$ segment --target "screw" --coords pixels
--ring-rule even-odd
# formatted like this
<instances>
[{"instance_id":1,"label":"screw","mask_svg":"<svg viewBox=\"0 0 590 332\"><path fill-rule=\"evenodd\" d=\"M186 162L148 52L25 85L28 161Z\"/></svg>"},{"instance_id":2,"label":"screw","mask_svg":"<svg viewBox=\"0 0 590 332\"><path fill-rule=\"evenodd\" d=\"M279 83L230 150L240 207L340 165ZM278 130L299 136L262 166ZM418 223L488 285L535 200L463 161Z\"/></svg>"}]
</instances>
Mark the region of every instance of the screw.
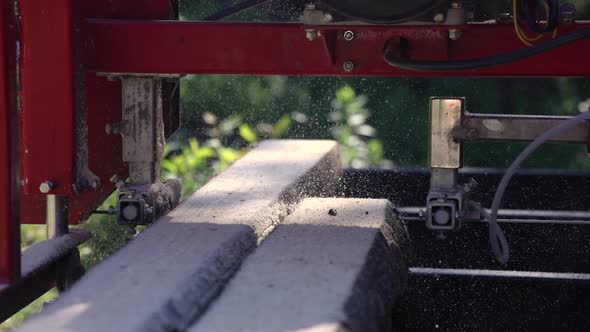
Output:
<instances>
[{"instance_id":1,"label":"screw","mask_svg":"<svg viewBox=\"0 0 590 332\"><path fill-rule=\"evenodd\" d=\"M333 17L332 14L328 13L325 13L322 18L323 23L331 23L333 21Z\"/></svg>"},{"instance_id":2,"label":"screw","mask_svg":"<svg viewBox=\"0 0 590 332\"><path fill-rule=\"evenodd\" d=\"M311 29L307 29L306 31L305 29L306 34L306 38L310 41L312 41L316 39L317 38L321 37L321 32L316 30Z\"/></svg>"},{"instance_id":3,"label":"screw","mask_svg":"<svg viewBox=\"0 0 590 332\"><path fill-rule=\"evenodd\" d=\"M434 21L437 23L443 23L445 19L445 17L444 13L436 13L434 17Z\"/></svg>"},{"instance_id":4,"label":"screw","mask_svg":"<svg viewBox=\"0 0 590 332\"><path fill-rule=\"evenodd\" d=\"M93 180L92 180L90 184L90 185L93 189L97 189L99 187L100 183L99 179L98 178Z\"/></svg>"},{"instance_id":5,"label":"screw","mask_svg":"<svg viewBox=\"0 0 590 332\"><path fill-rule=\"evenodd\" d=\"M462 35L462 31L460 30L454 29L450 29L449 32L449 38L452 40L456 40L460 39Z\"/></svg>"},{"instance_id":6,"label":"screw","mask_svg":"<svg viewBox=\"0 0 590 332\"><path fill-rule=\"evenodd\" d=\"M348 60L343 63L343 70L346 72L351 72L353 71L355 66L353 62L349 60Z\"/></svg>"},{"instance_id":7,"label":"screw","mask_svg":"<svg viewBox=\"0 0 590 332\"><path fill-rule=\"evenodd\" d=\"M344 36L343 34L345 40L349 42L353 40L354 38L354 32L349 30L348 30L344 32Z\"/></svg>"},{"instance_id":8,"label":"screw","mask_svg":"<svg viewBox=\"0 0 590 332\"><path fill-rule=\"evenodd\" d=\"M41 183L39 187L40 192L46 194L50 192L54 187L54 186L53 182L49 181L44 181L46 182Z\"/></svg>"}]
</instances>

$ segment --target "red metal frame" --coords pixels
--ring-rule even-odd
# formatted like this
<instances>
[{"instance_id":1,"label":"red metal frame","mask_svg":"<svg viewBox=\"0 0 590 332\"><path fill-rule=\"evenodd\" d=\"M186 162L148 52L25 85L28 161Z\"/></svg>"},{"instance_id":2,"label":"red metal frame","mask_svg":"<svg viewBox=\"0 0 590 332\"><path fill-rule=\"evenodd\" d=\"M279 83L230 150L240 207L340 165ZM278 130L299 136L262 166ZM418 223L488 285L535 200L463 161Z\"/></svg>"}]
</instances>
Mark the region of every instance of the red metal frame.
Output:
<instances>
[{"instance_id":1,"label":"red metal frame","mask_svg":"<svg viewBox=\"0 0 590 332\"><path fill-rule=\"evenodd\" d=\"M478 58L526 47L519 41L511 24L474 24L455 28L463 29L462 37L454 42L448 38L448 26L321 26L313 27L295 23L216 23L194 22L103 20L92 19L85 22L86 65L90 71L104 72L210 74L317 75L384 76L416 76L423 77L444 76L483 77L487 76L508 77L537 76L590 76L590 68L587 60L590 53L590 39L582 40L521 61L476 70L445 72L427 72L404 70L391 67L383 59L383 51L388 42L397 41L402 37L409 43L409 58L419 60L454 60ZM590 23L577 23L560 27L560 35L579 29L590 27ZM321 31L321 37L311 42L306 38L305 29L315 29ZM349 73L343 70L344 61L352 61L356 68ZM354 39L349 42L344 40L343 33L347 30L354 30Z\"/></svg>"},{"instance_id":2,"label":"red metal frame","mask_svg":"<svg viewBox=\"0 0 590 332\"><path fill-rule=\"evenodd\" d=\"M15 127L16 107L16 56L17 24L12 1L4 1L0 6L0 146L0 272L0 290L3 283L12 283L20 277L20 231L18 215L19 206L18 201L13 198L17 195L17 178L18 160L15 160L16 133Z\"/></svg>"},{"instance_id":3,"label":"red metal frame","mask_svg":"<svg viewBox=\"0 0 590 332\"><path fill-rule=\"evenodd\" d=\"M84 1L79 3L72 0L54 0L20 0L23 19L22 37L24 49L22 57L23 102L21 155L23 159L22 171L24 183L22 201L21 223L45 224L45 194L39 192L39 185L45 181L52 181L55 185L52 193L70 196L69 219L71 223L77 223L100 204L115 188L109 180L116 173L121 179L127 175L127 165L121 161L121 138L117 135L110 135L105 132L105 125L121 121L121 82L107 80L92 73L86 75L86 94L89 160L90 170L100 178L100 187L78 192L74 191L75 177L74 170L75 162L74 149L75 137L74 108L77 88L74 76L76 37L73 29L80 17L127 18L154 20L169 18L169 0ZM76 14L74 4L81 6Z\"/></svg>"},{"instance_id":4,"label":"red metal frame","mask_svg":"<svg viewBox=\"0 0 590 332\"><path fill-rule=\"evenodd\" d=\"M405 38L410 44L410 57L414 59L444 60L479 57L524 47L515 36L512 25L486 24L463 26L463 35L458 41L449 41L447 26L324 26L312 27L294 23L281 24L263 23L217 23L162 21L169 17L168 1L162 0L139 5L140 0L122 1L107 6L101 1L83 2L81 10L84 54L82 61L89 72L86 78L88 113L89 168L100 178L101 186L96 190L75 191L74 156L72 147L75 140L74 116L75 89L73 55L75 45L72 27L77 22L72 10L73 0L45 1L22 0L21 4L23 16L23 87L22 172L24 181L22 223L44 223L45 198L38 188L40 183L50 180L56 184L55 193L71 196L70 221L77 222L98 205L114 188L108 179L115 174L124 178L127 166L120 161L121 139L115 135L107 135L104 130L105 125L120 121L120 84L96 76L95 72L142 73L187 73L390 76L590 76L590 67L586 65L586 54L590 54L590 41L583 41L519 62L479 70L441 73L400 70L387 65L383 60L383 49L388 42ZM311 42L305 37L305 29L319 29L323 36ZM561 34L590 25L579 23L560 28ZM355 37L351 43L343 39L343 31L354 29ZM351 73L343 70L343 61L353 61L355 68ZM53 27L40 32L38 26ZM142 14L134 10L142 7Z\"/></svg>"},{"instance_id":5,"label":"red metal frame","mask_svg":"<svg viewBox=\"0 0 590 332\"><path fill-rule=\"evenodd\" d=\"M97 76L95 72L161 74L175 73L184 74L339 75L348 76L461 76L465 77L590 76L590 67L587 60L590 49L590 40L583 40L521 61L477 70L448 72L421 72L397 69L385 64L382 52L387 44L407 41L409 58L417 60L453 60L483 57L524 47L517 38L511 24L477 24L452 28L463 30L462 37L454 42L448 38L448 26L306 26L296 23L216 23L168 21L170 0L19 0L22 19L20 76L22 80L20 123L20 151L14 150L15 137L9 134L15 127L10 118L17 113L16 91L16 53L17 25L12 1L4 1L0 8L0 56L0 194L0 283L13 282L20 277L20 249L18 215L20 210L22 223L45 223L45 195L39 192L38 185L47 180L56 183L52 193L70 196L70 222L77 222L110 194L115 187L108 179L113 175L126 176L127 167L121 160L121 139L116 135L106 135L105 126L121 120L121 84ZM100 178L101 184L97 189L74 191L75 178L76 104L86 90L89 162L90 170ZM21 208L14 204L14 197L19 195L15 167L19 158L22 183ZM560 34L590 27L590 23L578 23L560 27ZM305 29L314 29L321 32L321 36L312 42L306 38ZM76 73L80 63L88 71L83 81ZM352 41L343 40L343 32L352 29L355 35ZM353 71L344 71L343 65L348 60L354 64Z\"/></svg>"},{"instance_id":6,"label":"red metal frame","mask_svg":"<svg viewBox=\"0 0 590 332\"><path fill-rule=\"evenodd\" d=\"M110 194L115 186L107 180L115 173L125 177L127 168L121 160L121 139L115 135L106 135L105 124L120 121L121 107L121 82L112 82L88 72L86 79L89 164L93 172L100 177L102 184L97 190L88 190L78 193L73 190L74 178L75 105L77 101L76 91L84 91L84 87L77 86L75 71L79 61L76 57L77 22L86 17L117 19L145 19L149 20L168 19L170 0L100 0L86 1L64 0L21 0L16 4L12 1L3 1L0 7L0 296L0 316L25 305L31 300L45 292L55 280L55 264L50 264L46 269L21 278L20 223L45 223L45 196L37 188L42 181L51 180L57 185L51 193L70 195L70 221L77 222ZM17 40L21 44L20 69L17 65ZM20 32L15 10L19 6L22 21ZM17 68L20 73L22 91L17 91ZM22 108L17 112L17 92L20 98Z\"/></svg>"}]
</instances>

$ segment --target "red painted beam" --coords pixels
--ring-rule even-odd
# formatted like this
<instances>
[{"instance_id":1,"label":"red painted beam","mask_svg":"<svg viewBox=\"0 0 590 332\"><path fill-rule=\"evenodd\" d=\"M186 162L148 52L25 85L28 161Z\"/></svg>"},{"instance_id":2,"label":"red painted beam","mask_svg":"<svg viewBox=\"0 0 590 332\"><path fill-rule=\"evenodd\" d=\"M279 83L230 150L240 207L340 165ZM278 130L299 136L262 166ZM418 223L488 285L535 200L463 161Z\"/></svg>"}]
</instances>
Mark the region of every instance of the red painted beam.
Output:
<instances>
[{"instance_id":1,"label":"red painted beam","mask_svg":"<svg viewBox=\"0 0 590 332\"><path fill-rule=\"evenodd\" d=\"M109 20L92 19L86 21L85 28L86 64L89 70L99 72L200 74L204 73L231 74L391 76L494 76L498 77L547 76L590 76L590 67L587 60L590 49L590 40L579 41L528 59L478 70L447 72L422 72L393 68L383 61L383 50L387 42L402 37L409 42L409 55L412 59L423 60L467 59L483 57L526 47L517 39L512 24L476 24L461 27L463 34L459 41L448 40L448 27L434 26L360 26L350 27L328 26L314 27L322 31L322 37L311 42L306 38L305 29L314 28L297 24L255 23L227 23ZM559 35L578 29L590 27L587 22L560 27ZM355 35L353 41L345 41L342 34L347 30L352 30ZM355 68L350 72L343 71L343 64L347 61L352 61Z\"/></svg>"},{"instance_id":2,"label":"red painted beam","mask_svg":"<svg viewBox=\"0 0 590 332\"><path fill-rule=\"evenodd\" d=\"M17 280L20 276L20 223L18 215L19 210L17 177L18 173L17 142L16 118L17 114L16 101L16 56L17 24L12 1L3 1L0 7L0 283L11 283Z\"/></svg>"},{"instance_id":3,"label":"red painted beam","mask_svg":"<svg viewBox=\"0 0 590 332\"><path fill-rule=\"evenodd\" d=\"M92 73L86 74L85 87L78 87L75 82L75 49L78 45L74 31L79 18L94 17L117 19L170 19L170 0L91 0L83 1L61 0L20 0L23 36L22 69L23 90L22 135L21 153L23 161L22 172L23 186L21 223L45 224L45 195L39 191L39 184L48 180L56 183L52 193L69 195L70 223L77 223L100 204L114 190L114 184L108 180L115 174L122 178L126 178L127 168L121 157L121 136L105 133L105 125L121 121L121 86L119 81L109 81ZM101 179L98 189L90 188L76 193L72 186L76 181L74 147L76 138L75 133L79 126L75 124L76 100L86 89L88 163L91 171Z\"/></svg>"},{"instance_id":4,"label":"red painted beam","mask_svg":"<svg viewBox=\"0 0 590 332\"><path fill-rule=\"evenodd\" d=\"M53 194L66 195L72 193L74 158L72 153L74 146L74 118L75 100L74 89L73 0L58 0L28 1L20 1L22 20L22 42L23 46L21 67L22 87L22 158L23 194L38 193L41 182L48 181L54 182Z\"/></svg>"}]
</instances>

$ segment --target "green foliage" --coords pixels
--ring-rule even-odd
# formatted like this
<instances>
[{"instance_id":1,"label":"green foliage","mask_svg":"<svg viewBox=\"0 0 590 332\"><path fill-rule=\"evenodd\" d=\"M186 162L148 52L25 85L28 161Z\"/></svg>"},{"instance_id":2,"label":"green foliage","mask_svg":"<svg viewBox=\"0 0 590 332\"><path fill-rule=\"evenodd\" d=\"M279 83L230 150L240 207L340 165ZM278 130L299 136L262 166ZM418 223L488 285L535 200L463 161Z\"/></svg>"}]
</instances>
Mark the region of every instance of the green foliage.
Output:
<instances>
[{"instance_id":1,"label":"green foliage","mask_svg":"<svg viewBox=\"0 0 590 332\"><path fill-rule=\"evenodd\" d=\"M93 235L90 239L79 247L81 260L83 265L86 269L90 269L104 259L112 254L121 247L126 244L129 238L128 230L124 227L119 226L113 216L107 215L101 215L97 214L92 216L88 221L78 226L87 230ZM105 201L99 209L106 210L111 206L116 206L116 196L117 192L115 192Z\"/></svg>"},{"instance_id":2,"label":"green foliage","mask_svg":"<svg viewBox=\"0 0 590 332\"><path fill-rule=\"evenodd\" d=\"M344 86L336 91L336 97L332 102L333 111L328 114L329 121L334 124L331 130L333 137L339 142L341 149L341 156L344 166L348 167L359 168L376 167L389 168L394 165L391 161L383 158L383 146L380 140L374 138L377 134L376 128L366 123L372 114L366 106L367 102L366 96L356 94L353 88L349 86Z\"/></svg>"},{"instance_id":3,"label":"green foliage","mask_svg":"<svg viewBox=\"0 0 590 332\"><path fill-rule=\"evenodd\" d=\"M163 178L180 178L183 183L183 196L189 195L201 186L212 176L222 171L246 152L251 147L258 143L259 138L281 138L288 134L292 123L290 115L283 115L274 124L260 123L254 126L244 122L241 116L233 115L219 121L217 116L209 112L205 112L202 117L207 126L205 130L207 137L201 145L196 137L188 138L188 144L175 149L169 145L164 153L166 157L161 163Z\"/></svg>"}]
</instances>

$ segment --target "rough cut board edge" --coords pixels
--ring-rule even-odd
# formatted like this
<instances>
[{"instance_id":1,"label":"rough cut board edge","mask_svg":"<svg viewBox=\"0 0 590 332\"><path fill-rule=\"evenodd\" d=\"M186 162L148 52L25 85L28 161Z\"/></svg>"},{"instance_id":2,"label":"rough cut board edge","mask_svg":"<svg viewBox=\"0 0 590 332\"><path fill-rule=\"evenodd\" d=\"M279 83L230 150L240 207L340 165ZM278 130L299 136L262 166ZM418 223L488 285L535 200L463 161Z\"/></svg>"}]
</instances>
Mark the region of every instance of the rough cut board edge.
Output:
<instances>
[{"instance_id":1,"label":"rough cut board edge","mask_svg":"<svg viewBox=\"0 0 590 332\"><path fill-rule=\"evenodd\" d=\"M248 230L236 233L234 237L220 242L220 246L231 244L228 251L215 250L206 264L196 266L194 271L183 277L183 281L176 284L174 290L166 295L161 304L158 302L157 308L135 319L139 321L133 324L133 330L154 331L184 330L216 297L239 267L242 261L256 246L289 212L306 195L321 196L335 194L342 174L337 144L332 141L299 141L303 144L322 144L321 153L313 163L309 162L309 167L288 185L284 186L270 204L259 211L268 226L263 229L254 230L252 225L243 227ZM76 311L64 311L60 309L61 298L49 310L34 317L20 328L26 331L36 331L40 329L62 331L72 331L72 326L68 322L75 319L84 312ZM124 248L102 263L115 262L123 255ZM219 252L232 253L231 259L224 260L214 254ZM141 241L145 234L155 231L152 226L132 242ZM261 142L262 147L276 144L279 148L283 142ZM87 329L91 329L93 324L100 326L102 322L86 322ZM284 142L286 147L290 144L298 144L297 140ZM70 300L78 301L76 297L69 296ZM208 185L215 181L214 177ZM80 330L83 325L77 325ZM116 322L111 323L116 327ZM68 298L67 292L64 297ZM322 177L318 182L318 177ZM62 312L65 316L61 317Z\"/></svg>"},{"instance_id":2,"label":"rough cut board edge","mask_svg":"<svg viewBox=\"0 0 590 332\"><path fill-rule=\"evenodd\" d=\"M409 261L412 255L412 247L410 238L405 225L396 216L393 205L389 201L380 199L360 199L360 201L382 201L382 221L378 230L368 246L364 262L359 271L344 303L342 309L345 319L328 322L295 331L304 332L388 331L392 328L392 312L396 300L403 292L407 285ZM224 312L216 312L217 323L199 327L198 319L189 331L192 332L213 330L224 331L219 317L224 317L237 310L233 301L226 298ZM359 200L348 198L330 198L326 200L311 198L307 198L298 205L297 209L309 208L317 200L319 209L323 208L327 211L329 206L338 206L337 201L350 202ZM296 213L290 216L291 220L282 225L278 225L276 236L284 236L289 233L281 233L281 228L299 224L292 217L305 218L305 216ZM251 285L238 285L234 279L232 287L250 287ZM234 326L226 331L237 332ZM364 210L364 206L360 205L357 209ZM248 272L251 278L251 265ZM206 312L201 318L208 317ZM327 225L331 225L327 216ZM256 255L249 258L256 260ZM273 314L279 314L279 309ZM264 242L260 248L264 248ZM265 289L261 291L273 291ZM329 205L324 204L329 201Z\"/></svg>"},{"instance_id":3,"label":"rough cut board edge","mask_svg":"<svg viewBox=\"0 0 590 332\"><path fill-rule=\"evenodd\" d=\"M210 304L220 295L227 284L238 270L244 260L274 229L286 216L290 214L303 198L311 196L318 197L336 196L340 188L340 182L342 171L338 145L334 144L333 148L308 172L297 181L284 189L278 199L259 213L257 217L269 221L269 227L261 231L251 229L245 234L240 234L233 239L226 241L230 246L224 246L226 253L224 257L231 257L231 260L219 260L217 255L211 255L209 261L193 274L187 277L181 288L176 291L159 311L151 315L141 327L141 331L157 331L186 330L205 312ZM316 181L320 178L329 181ZM201 294L196 298L194 294Z\"/></svg>"},{"instance_id":4,"label":"rough cut board edge","mask_svg":"<svg viewBox=\"0 0 590 332\"><path fill-rule=\"evenodd\" d=\"M397 218L392 204L388 201L385 221L382 225L380 234L375 240L369 252L361 273L357 278L350 296L346 302L344 309L350 320L341 326L343 330L358 331L391 331L393 323L392 312L396 300L403 292L407 286L408 272L408 265L411 258L412 248L410 237L404 225Z\"/></svg>"}]
</instances>

